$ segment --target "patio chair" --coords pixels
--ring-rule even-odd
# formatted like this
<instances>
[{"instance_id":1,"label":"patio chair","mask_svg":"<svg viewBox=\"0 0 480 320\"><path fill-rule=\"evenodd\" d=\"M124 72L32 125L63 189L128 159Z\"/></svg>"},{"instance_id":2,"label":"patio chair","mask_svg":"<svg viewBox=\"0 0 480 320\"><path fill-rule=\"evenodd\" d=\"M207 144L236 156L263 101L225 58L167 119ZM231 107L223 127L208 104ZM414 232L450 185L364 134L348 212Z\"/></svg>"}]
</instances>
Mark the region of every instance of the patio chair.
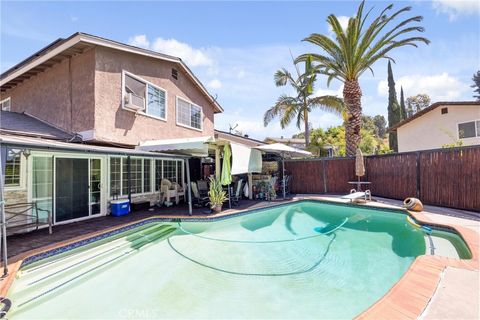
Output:
<instances>
[{"instance_id":1,"label":"patio chair","mask_svg":"<svg viewBox=\"0 0 480 320\"><path fill-rule=\"evenodd\" d=\"M356 200L361 199L363 198L366 203L367 200L371 201L371 194L370 190L366 190L365 192L361 191L356 191L355 189L351 189L349 194L341 197L343 199L348 199L351 201L349 202L354 202Z\"/></svg>"},{"instance_id":2,"label":"patio chair","mask_svg":"<svg viewBox=\"0 0 480 320\"><path fill-rule=\"evenodd\" d=\"M236 182L236 189L235 194L231 196L232 205L237 206L239 205L239 201L240 201L243 188L243 179L241 179Z\"/></svg>"},{"instance_id":3,"label":"patio chair","mask_svg":"<svg viewBox=\"0 0 480 320\"><path fill-rule=\"evenodd\" d=\"M203 180L197 180L197 183L198 191L201 197L208 197L208 193L209 189L207 181Z\"/></svg>"},{"instance_id":4,"label":"patio chair","mask_svg":"<svg viewBox=\"0 0 480 320\"><path fill-rule=\"evenodd\" d=\"M192 199L194 207L204 207L208 204L209 200L209 198L201 195L198 189L197 184L196 182L191 182L191 189L193 197Z\"/></svg>"}]
</instances>

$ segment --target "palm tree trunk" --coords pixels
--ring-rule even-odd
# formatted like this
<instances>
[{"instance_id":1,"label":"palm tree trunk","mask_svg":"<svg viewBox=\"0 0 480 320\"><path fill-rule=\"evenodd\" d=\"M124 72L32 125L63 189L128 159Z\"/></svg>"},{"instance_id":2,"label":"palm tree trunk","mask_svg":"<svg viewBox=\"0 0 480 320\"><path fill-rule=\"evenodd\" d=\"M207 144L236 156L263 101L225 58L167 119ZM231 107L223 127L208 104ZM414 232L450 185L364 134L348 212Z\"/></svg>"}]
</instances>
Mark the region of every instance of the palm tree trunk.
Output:
<instances>
[{"instance_id":1,"label":"palm tree trunk","mask_svg":"<svg viewBox=\"0 0 480 320\"><path fill-rule=\"evenodd\" d=\"M310 132L308 120L308 110L304 110L304 115L305 133L305 144L307 148L309 145L310 140L309 137Z\"/></svg>"},{"instance_id":2,"label":"palm tree trunk","mask_svg":"<svg viewBox=\"0 0 480 320\"><path fill-rule=\"evenodd\" d=\"M347 80L344 84L343 95L347 113L346 125L346 156L355 156L357 149L361 139L360 131L361 127L361 117L362 113L361 102L362 93L357 79L353 80Z\"/></svg>"}]
</instances>

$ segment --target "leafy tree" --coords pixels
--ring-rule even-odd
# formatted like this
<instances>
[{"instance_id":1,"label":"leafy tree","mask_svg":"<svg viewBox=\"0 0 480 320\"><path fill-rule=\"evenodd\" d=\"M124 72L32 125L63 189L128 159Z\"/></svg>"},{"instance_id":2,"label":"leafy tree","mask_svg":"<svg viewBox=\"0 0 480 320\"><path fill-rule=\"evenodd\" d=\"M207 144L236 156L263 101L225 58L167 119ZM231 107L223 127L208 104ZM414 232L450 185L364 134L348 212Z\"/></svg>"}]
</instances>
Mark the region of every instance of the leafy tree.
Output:
<instances>
[{"instance_id":1,"label":"leafy tree","mask_svg":"<svg viewBox=\"0 0 480 320\"><path fill-rule=\"evenodd\" d=\"M305 59L304 73L300 73L298 65L300 63L295 63L295 67L297 72L297 78L294 79L290 72L284 68L275 72L274 79L276 86L285 86L288 82L296 91L296 96L281 95L277 100L274 106L267 110L264 115L264 125L267 126L274 118L279 117L281 127L284 128L291 123L291 121L296 117L296 124L299 130L303 122L305 130L305 142L308 147L310 134L308 118L309 114L314 108L318 108L327 111L341 115L344 108L342 99L335 96L328 95L313 97L313 89L314 83L319 72L319 67L313 66L311 58Z\"/></svg>"},{"instance_id":2,"label":"leafy tree","mask_svg":"<svg viewBox=\"0 0 480 320\"><path fill-rule=\"evenodd\" d=\"M362 108L361 103L362 93L358 78L367 70L372 71L373 63L382 58L393 60L390 55L393 49L404 46L412 46L417 47L417 43L429 43L428 39L418 36L409 36L414 32L423 32L424 28L413 23L422 21L422 16L410 17L393 26L394 19L411 10L411 7L405 7L390 14L394 4L389 5L376 16L367 23L372 9L364 13L364 0L359 5L356 15L350 18L346 30L343 29L337 17L332 14L328 16L327 21L332 30L334 35L333 39L327 35L314 33L304 40L319 46L324 52L317 54L305 54L298 57L296 61L306 61L311 57L320 63L322 73L328 76L328 84L335 78L344 83L343 96L346 107L346 153L350 156L354 156L361 139L360 133Z\"/></svg>"},{"instance_id":3,"label":"leafy tree","mask_svg":"<svg viewBox=\"0 0 480 320\"><path fill-rule=\"evenodd\" d=\"M397 99L394 79L390 61L388 61L388 86L389 90L388 109L388 123L390 127L394 126L402 120L402 112L401 107L398 102ZM397 133L392 131L389 135L389 144L390 148L396 152L398 152L398 146Z\"/></svg>"},{"instance_id":4,"label":"leafy tree","mask_svg":"<svg viewBox=\"0 0 480 320\"><path fill-rule=\"evenodd\" d=\"M374 132L376 135L376 129L373 117L366 115L362 115L361 119L362 127L363 128L370 131Z\"/></svg>"},{"instance_id":5,"label":"leafy tree","mask_svg":"<svg viewBox=\"0 0 480 320\"><path fill-rule=\"evenodd\" d=\"M429 106L431 101L429 96L426 94L417 94L416 96L412 96L407 98L406 100L407 106L407 111L408 117L410 117L416 113L424 109Z\"/></svg>"},{"instance_id":6,"label":"leafy tree","mask_svg":"<svg viewBox=\"0 0 480 320\"><path fill-rule=\"evenodd\" d=\"M477 94L472 97L476 98L479 102L480 100L480 70L474 74L472 79L474 83L471 87L474 88L474 92Z\"/></svg>"},{"instance_id":7,"label":"leafy tree","mask_svg":"<svg viewBox=\"0 0 480 320\"><path fill-rule=\"evenodd\" d=\"M386 120L384 116L382 115L376 115L373 119L374 124L376 129L376 134L378 137L382 139L386 137Z\"/></svg>"},{"instance_id":8,"label":"leafy tree","mask_svg":"<svg viewBox=\"0 0 480 320\"><path fill-rule=\"evenodd\" d=\"M406 119L407 117L407 112L405 102L404 96L403 87L401 87L400 101L401 115L402 120Z\"/></svg>"}]
</instances>

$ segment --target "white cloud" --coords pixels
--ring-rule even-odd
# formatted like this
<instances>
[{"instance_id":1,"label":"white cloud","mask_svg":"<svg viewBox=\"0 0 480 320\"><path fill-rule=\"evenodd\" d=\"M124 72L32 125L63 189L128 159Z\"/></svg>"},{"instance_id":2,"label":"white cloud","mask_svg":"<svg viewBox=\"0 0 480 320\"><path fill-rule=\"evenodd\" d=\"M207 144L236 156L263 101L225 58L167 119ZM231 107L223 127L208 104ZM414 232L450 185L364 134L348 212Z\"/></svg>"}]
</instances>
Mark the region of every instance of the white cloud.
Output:
<instances>
[{"instance_id":1,"label":"white cloud","mask_svg":"<svg viewBox=\"0 0 480 320\"><path fill-rule=\"evenodd\" d=\"M153 42L150 42L146 35L136 35L128 39L130 44L135 46L153 50L162 53L181 58L183 60L190 66L194 67L197 66L209 66L213 65L213 61L206 53L206 49L196 49L186 43L173 39L164 39L160 37L156 38Z\"/></svg>"},{"instance_id":2,"label":"white cloud","mask_svg":"<svg viewBox=\"0 0 480 320\"><path fill-rule=\"evenodd\" d=\"M221 81L217 79L214 79L212 80L207 83L207 87L211 88L212 89L218 89L222 87L222 85Z\"/></svg>"},{"instance_id":3,"label":"white cloud","mask_svg":"<svg viewBox=\"0 0 480 320\"><path fill-rule=\"evenodd\" d=\"M315 91L314 96L332 95L335 96L342 98L343 96L343 85L340 85L337 90L330 89L326 89L320 88Z\"/></svg>"},{"instance_id":4,"label":"white cloud","mask_svg":"<svg viewBox=\"0 0 480 320\"><path fill-rule=\"evenodd\" d=\"M434 9L439 13L448 14L450 21L457 19L458 16L464 14L468 15L471 14L480 14L480 1L476 0L433 0L432 3Z\"/></svg>"},{"instance_id":5,"label":"white cloud","mask_svg":"<svg viewBox=\"0 0 480 320\"><path fill-rule=\"evenodd\" d=\"M348 16L337 16L337 18L343 30L346 31L350 17ZM327 23L329 33L332 34L333 34L333 30L329 23L328 25Z\"/></svg>"},{"instance_id":6,"label":"white cloud","mask_svg":"<svg viewBox=\"0 0 480 320\"><path fill-rule=\"evenodd\" d=\"M150 43L147 38L146 35L136 35L134 36L129 38L128 42L130 45L138 47L147 49L150 47Z\"/></svg>"},{"instance_id":7,"label":"white cloud","mask_svg":"<svg viewBox=\"0 0 480 320\"><path fill-rule=\"evenodd\" d=\"M398 98L402 86L406 97L422 93L428 94L431 98L432 102L439 101L451 101L461 97L463 93L469 90L469 86L463 83L455 77L449 75L447 72L435 75L413 75L400 77L396 82L396 88ZM387 80L383 80L378 83L377 92L379 96L384 97L388 96L388 84Z\"/></svg>"},{"instance_id":8,"label":"white cloud","mask_svg":"<svg viewBox=\"0 0 480 320\"><path fill-rule=\"evenodd\" d=\"M175 39L170 39L156 38L152 46L153 50L174 56L179 57L186 62L189 66L209 66L213 64L213 61L206 54L203 50L193 48L186 43L180 42Z\"/></svg>"}]
</instances>

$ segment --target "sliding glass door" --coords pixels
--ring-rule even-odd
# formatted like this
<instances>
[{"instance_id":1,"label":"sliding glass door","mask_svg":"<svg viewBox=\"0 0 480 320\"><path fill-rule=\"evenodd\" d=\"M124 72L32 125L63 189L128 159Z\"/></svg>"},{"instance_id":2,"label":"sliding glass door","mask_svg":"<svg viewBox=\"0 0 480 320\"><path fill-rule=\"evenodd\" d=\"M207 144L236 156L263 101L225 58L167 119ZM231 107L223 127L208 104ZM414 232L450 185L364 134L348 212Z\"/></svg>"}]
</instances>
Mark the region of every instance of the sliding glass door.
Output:
<instances>
[{"instance_id":1,"label":"sliding glass door","mask_svg":"<svg viewBox=\"0 0 480 320\"><path fill-rule=\"evenodd\" d=\"M55 222L61 222L86 217L90 215L89 200L89 159L64 158L55 158L55 184L56 188L55 199Z\"/></svg>"}]
</instances>

